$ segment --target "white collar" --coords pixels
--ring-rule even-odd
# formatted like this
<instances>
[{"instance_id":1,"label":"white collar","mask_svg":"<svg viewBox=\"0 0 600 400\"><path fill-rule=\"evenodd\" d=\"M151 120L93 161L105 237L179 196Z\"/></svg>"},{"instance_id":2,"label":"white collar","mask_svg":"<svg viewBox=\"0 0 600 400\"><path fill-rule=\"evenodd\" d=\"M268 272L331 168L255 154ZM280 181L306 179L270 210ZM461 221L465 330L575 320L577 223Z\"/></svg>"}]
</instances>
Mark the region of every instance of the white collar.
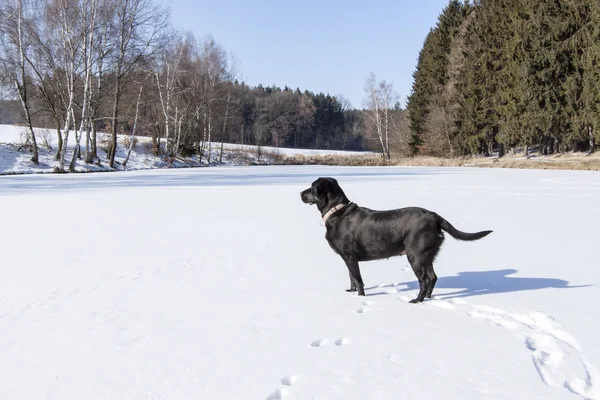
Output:
<instances>
[{"instance_id":1,"label":"white collar","mask_svg":"<svg viewBox=\"0 0 600 400\"><path fill-rule=\"evenodd\" d=\"M322 218L322 222L325 223L329 217L333 214L346 206L351 203L345 204L341 203L336 206L331 208Z\"/></svg>"}]
</instances>

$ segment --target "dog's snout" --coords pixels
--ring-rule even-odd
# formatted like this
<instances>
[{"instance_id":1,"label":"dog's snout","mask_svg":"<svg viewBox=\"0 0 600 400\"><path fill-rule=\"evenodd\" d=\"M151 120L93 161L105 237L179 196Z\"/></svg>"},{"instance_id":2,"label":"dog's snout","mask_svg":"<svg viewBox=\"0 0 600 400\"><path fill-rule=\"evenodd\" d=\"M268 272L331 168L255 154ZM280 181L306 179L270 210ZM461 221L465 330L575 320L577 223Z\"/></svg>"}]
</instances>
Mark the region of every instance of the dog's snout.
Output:
<instances>
[{"instance_id":1,"label":"dog's snout","mask_svg":"<svg viewBox=\"0 0 600 400\"><path fill-rule=\"evenodd\" d=\"M303 190L305 191L300 192L300 195L302 202L307 203L307 204L311 202L310 195L310 189Z\"/></svg>"}]
</instances>

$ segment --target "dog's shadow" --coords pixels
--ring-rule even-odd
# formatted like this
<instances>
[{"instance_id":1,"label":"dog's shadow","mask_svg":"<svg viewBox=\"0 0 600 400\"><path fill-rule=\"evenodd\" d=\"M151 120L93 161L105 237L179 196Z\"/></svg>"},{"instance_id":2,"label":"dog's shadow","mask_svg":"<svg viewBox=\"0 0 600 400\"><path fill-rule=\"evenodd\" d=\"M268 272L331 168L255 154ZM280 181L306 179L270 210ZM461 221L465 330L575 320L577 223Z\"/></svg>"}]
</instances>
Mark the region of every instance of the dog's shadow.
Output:
<instances>
[{"instance_id":1,"label":"dog's shadow","mask_svg":"<svg viewBox=\"0 0 600 400\"><path fill-rule=\"evenodd\" d=\"M509 276L519 272L514 269L505 269L501 270L460 272L456 276L440 277L439 276L433 293L436 298L436 289L458 289L453 292L440 294L444 299L475 296L482 295L537 290L549 288L566 289L588 287L593 285L569 286L569 282L561 279L549 278L541 278L519 277ZM394 287L396 293L400 293L413 290L418 290L419 286L416 280L394 284L373 286L364 290ZM379 291L381 292L367 293L367 296L372 296L390 294L390 292Z\"/></svg>"}]
</instances>

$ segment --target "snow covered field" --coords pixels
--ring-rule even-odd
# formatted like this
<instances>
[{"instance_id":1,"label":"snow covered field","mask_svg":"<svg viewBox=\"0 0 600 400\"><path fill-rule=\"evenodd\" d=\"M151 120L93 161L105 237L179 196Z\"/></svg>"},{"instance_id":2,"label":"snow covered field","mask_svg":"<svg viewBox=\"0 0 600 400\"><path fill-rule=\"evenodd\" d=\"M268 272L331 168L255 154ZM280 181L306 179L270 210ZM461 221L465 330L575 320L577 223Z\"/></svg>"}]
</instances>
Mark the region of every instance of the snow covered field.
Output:
<instances>
[{"instance_id":1,"label":"snow covered field","mask_svg":"<svg viewBox=\"0 0 600 400\"><path fill-rule=\"evenodd\" d=\"M0 176L2 223L0 237L0 399L382 399L600 399L600 347L598 343L600 299L596 232L600 223L600 174L592 172L522 170L409 168L277 167L229 167L217 168L123 172L104 174ZM298 194L318 176L335 176L351 200L370 208L383 209L414 205L433 209L463 231L494 230L492 235L473 243L458 242L448 236L435 265L439 277L433 299L417 306L406 302L417 294L417 283L405 257L361 264L367 295L361 298L345 292L349 277L344 263L327 245L317 208L303 204Z\"/></svg>"},{"instance_id":2,"label":"snow covered field","mask_svg":"<svg viewBox=\"0 0 600 400\"><path fill-rule=\"evenodd\" d=\"M51 173L58 164L54 159L58 146L58 140L55 130L34 128L39 149L39 166L30 162L31 153L25 149L18 150L27 138L26 128L21 126L7 125L0 124L0 175L7 174ZM221 143L212 143L211 150L211 163L221 159L221 165L242 165L250 163L268 164L270 155L285 156L314 156L341 155L345 156L368 155L373 153L367 152L280 148L261 146L262 157L258 160L257 147L248 145L228 144L223 144L223 157L221 158ZM125 168L121 164L126 156L128 145L126 141L127 136L119 135L115 170L133 170L154 169L172 167L195 167L208 165L206 155L201 163L196 155L185 159L179 158L169 165L163 158L155 156L151 151L151 137L136 137L137 143ZM86 164L83 160L77 160L75 170L79 172L105 171L109 170L105 152L102 147L102 139L108 141L109 135L103 132L98 132L99 145L98 152L102 162L102 166ZM65 170L67 170L76 144L73 130L69 135L68 150L65 160ZM81 140L82 153L85 151L85 135Z\"/></svg>"}]
</instances>

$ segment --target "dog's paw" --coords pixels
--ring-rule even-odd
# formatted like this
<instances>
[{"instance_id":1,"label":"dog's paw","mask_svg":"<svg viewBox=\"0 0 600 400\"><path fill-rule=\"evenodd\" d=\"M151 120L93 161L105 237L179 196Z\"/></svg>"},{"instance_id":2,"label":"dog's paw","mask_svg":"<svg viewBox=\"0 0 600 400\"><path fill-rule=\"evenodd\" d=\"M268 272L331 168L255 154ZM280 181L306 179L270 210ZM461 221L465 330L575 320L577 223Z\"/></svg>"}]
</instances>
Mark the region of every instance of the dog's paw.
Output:
<instances>
[{"instance_id":1,"label":"dog's paw","mask_svg":"<svg viewBox=\"0 0 600 400\"><path fill-rule=\"evenodd\" d=\"M414 304L420 303L420 302L419 300L415 298L415 299L410 300L409 303Z\"/></svg>"},{"instance_id":2,"label":"dog's paw","mask_svg":"<svg viewBox=\"0 0 600 400\"><path fill-rule=\"evenodd\" d=\"M355 292L358 290L355 288L349 288L351 289L347 289L344 291L349 292Z\"/></svg>"}]
</instances>

